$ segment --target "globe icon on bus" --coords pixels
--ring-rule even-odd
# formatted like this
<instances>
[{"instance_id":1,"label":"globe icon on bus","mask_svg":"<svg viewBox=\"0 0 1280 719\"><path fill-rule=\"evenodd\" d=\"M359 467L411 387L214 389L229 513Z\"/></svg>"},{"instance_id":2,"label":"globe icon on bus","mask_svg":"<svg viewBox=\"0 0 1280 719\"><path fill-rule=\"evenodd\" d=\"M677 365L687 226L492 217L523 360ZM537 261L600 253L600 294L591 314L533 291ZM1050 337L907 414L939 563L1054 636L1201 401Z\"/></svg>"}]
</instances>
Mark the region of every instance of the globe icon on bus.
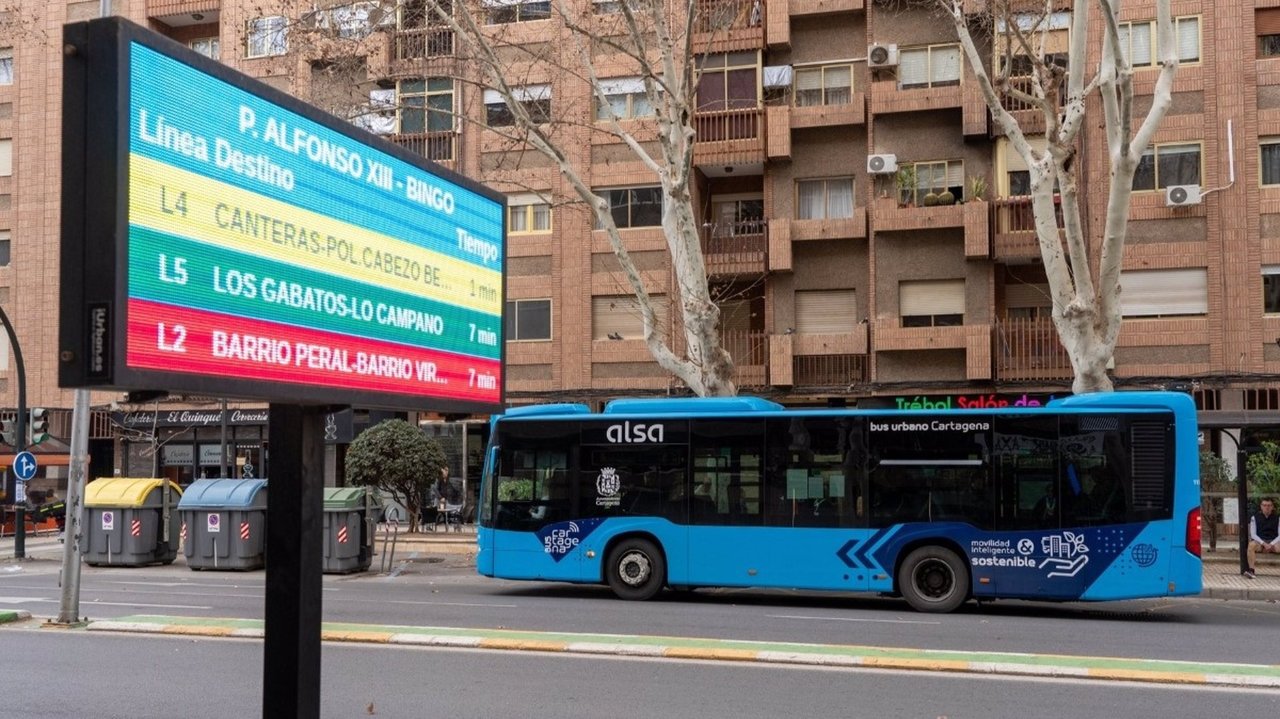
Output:
<instances>
[{"instance_id":1,"label":"globe icon on bus","mask_svg":"<svg viewBox=\"0 0 1280 719\"><path fill-rule=\"evenodd\" d=\"M1134 546L1131 551L1131 556L1134 562L1139 566L1144 568L1152 566L1156 561L1158 554L1157 548L1151 544L1143 543Z\"/></svg>"}]
</instances>

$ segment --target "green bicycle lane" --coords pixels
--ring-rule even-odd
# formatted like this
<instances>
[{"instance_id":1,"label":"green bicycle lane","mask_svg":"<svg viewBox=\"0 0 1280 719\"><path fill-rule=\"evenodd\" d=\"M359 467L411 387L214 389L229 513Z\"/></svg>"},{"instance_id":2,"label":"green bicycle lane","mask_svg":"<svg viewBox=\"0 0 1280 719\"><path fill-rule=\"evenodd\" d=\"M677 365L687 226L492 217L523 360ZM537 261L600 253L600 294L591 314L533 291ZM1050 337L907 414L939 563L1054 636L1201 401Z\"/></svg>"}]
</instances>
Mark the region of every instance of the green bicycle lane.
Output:
<instances>
[{"instance_id":1,"label":"green bicycle lane","mask_svg":"<svg viewBox=\"0 0 1280 719\"><path fill-rule=\"evenodd\" d=\"M323 623L321 631L322 641L424 646L717 661L929 671L1228 686L1280 687L1280 665L1268 665L1043 654L913 649L834 644L791 643L664 636L553 632L471 628ZM85 629L92 632L128 632L215 637L262 638L263 621L246 619L218 619L152 615L135 615L112 620L90 622Z\"/></svg>"}]
</instances>

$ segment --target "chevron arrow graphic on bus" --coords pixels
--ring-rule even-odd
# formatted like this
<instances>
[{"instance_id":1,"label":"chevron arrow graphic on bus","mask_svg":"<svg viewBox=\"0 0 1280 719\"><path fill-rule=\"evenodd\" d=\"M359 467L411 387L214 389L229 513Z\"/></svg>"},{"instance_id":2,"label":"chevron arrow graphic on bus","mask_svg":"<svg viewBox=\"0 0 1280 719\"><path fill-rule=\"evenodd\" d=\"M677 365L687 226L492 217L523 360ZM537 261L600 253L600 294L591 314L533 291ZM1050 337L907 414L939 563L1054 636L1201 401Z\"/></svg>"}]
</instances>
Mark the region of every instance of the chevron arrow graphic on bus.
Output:
<instances>
[{"instance_id":1,"label":"chevron arrow graphic on bus","mask_svg":"<svg viewBox=\"0 0 1280 719\"><path fill-rule=\"evenodd\" d=\"M886 528L878 531L859 545L859 540L852 539L842 545L836 554L849 568L871 568L875 566L867 554L883 537L890 530ZM853 551L856 546L857 550Z\"/></svg>"}]
</instances>

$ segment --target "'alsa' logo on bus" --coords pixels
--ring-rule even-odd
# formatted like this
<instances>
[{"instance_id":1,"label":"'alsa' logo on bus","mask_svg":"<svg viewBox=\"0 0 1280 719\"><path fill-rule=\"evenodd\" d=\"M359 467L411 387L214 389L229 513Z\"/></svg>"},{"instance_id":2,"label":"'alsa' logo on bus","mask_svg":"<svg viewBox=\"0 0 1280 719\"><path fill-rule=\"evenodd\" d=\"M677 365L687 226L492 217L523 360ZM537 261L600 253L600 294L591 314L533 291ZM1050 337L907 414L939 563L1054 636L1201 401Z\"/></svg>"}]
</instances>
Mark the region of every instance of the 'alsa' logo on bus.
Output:
<instances>
[{"instance_id":1,"label":"'alsa' logo on bus","mask_svg":"<svg viewBox=\"0 0 1280 719\"><path fill-rule=\"evenodd\" d=\"M645 424L624 422L620 424L610 425L606 431L606 439L611 443L664 443L664 424Z\"/></svg>"}]
</instances>

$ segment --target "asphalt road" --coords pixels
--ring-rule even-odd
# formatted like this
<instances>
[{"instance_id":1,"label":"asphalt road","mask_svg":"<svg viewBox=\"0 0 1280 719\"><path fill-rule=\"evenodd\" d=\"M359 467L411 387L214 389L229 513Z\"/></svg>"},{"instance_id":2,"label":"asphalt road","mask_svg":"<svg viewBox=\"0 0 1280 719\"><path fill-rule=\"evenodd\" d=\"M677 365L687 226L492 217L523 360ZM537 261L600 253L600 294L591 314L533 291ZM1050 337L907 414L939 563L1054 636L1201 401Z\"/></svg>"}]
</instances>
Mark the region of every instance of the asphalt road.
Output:
<instances>
[{"instance_id":1,"label":"asphalt road","mask_svg":"<svg viewBox=\"0 0 1280 719\"><path fill-rule=\"evenodd\" d=\"M424 626L443 626L703 637L999 652L1059 653L1076 655L1275 664L1274 645L1257 639L1280 624L1280 603L1198 599L1150 600L1101 604L1041 604L1011 601L969 606L950 616L912 613L901 600L855 595L831 595L768 591L705 590L685 594L665 593L660 600L642 603L621 603L602 587L500 581L477 576L464 557L420 557L397 567L393 575L325 576L323 613L325 621ZM81 614L93 620L138 614L262 618L264 573L195 572L176 565L135 569L86 567L82 573ZM27 609L37 616L55 616L58 609L58 563L45 561L0 566L0 609Z\"/></svg>"},{"instance_id":2,"label":"asphalt road","mask_svg":"<svg viewBox=\"0 0 1280 719\"><path fill-rule=\"evenodd\" d=\"M323 650L322 717L400 717L453 719L550 716L567 719L607 716L611 719L795 717L1055 718L1067 715L1081 719L1125 717L1275 716L1280 709L1280 692L1086 681L1006 679L981 675L911 674L885 671L810 668L517 653L442 650L353 645L326 645ZM0 667L7 679L0 701L0 719L59 719L91 716L100 719L222 719L260 715L262 653L258 641L125 635L95 635L71 630L5 629Z\"/></svg>"}]
</instances>

